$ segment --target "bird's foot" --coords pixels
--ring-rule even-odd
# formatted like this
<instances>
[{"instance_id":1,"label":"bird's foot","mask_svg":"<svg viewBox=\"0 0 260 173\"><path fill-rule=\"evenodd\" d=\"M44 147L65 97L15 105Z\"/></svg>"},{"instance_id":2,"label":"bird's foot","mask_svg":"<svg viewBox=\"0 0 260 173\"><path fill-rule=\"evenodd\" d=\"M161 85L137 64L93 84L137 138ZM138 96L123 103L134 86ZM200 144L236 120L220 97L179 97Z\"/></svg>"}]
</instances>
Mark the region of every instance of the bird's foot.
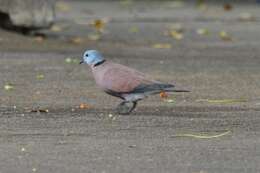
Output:
<instances>
[{"instance_id":1,"label":"bird's foot","mask_svg":"<svg viewBox=\"0 0 260 173\"><path fill-rule=\"evenodd\" d=\"M137 102L130 102L124 101L122 102L118 105L116 109L117 113L124 115L127 115L131 113L135 108L137 104ZM129 103L132 105L128 106L128 104Z\"/></svg>"}]
</instances>

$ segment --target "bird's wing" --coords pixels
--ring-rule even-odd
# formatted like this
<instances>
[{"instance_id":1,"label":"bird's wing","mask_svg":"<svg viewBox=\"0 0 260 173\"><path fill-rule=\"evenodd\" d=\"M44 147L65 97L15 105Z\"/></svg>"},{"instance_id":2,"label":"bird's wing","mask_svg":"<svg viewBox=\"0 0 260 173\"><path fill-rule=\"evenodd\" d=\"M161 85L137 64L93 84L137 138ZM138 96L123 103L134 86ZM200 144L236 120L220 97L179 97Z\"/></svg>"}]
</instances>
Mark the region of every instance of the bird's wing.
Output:
<instances>
[{"instance_id":1,"label":"bird's wing","mask_svg":"<svg viewBox=\"0 0 260 173\"><path fill-rule=\"evenodd\" d=\"M102 84L104 89L119 93L127 93L132 91L141 85L148 85L154 83L154 81L147 78L144 74L140 72L125 66L118 64L114 64L107 68L107 69L103 75L102 80Z\"/></svg>"},{"instance_id":2,"label":"bird's wing","mask_svg":"<svg viewBox=\"0 0 260 173\"><path fill-rule=\"evenodd\" d=\"M157 93L164 90L175 87L171 84L166 84L150 79L142 73L138 71L122 65L118 64L114 64L109 67L104 74L102 79L104 87L103 88L109 92L120 93L148 93L146 92L153 93Z\"/></svg>"}]
</instances>

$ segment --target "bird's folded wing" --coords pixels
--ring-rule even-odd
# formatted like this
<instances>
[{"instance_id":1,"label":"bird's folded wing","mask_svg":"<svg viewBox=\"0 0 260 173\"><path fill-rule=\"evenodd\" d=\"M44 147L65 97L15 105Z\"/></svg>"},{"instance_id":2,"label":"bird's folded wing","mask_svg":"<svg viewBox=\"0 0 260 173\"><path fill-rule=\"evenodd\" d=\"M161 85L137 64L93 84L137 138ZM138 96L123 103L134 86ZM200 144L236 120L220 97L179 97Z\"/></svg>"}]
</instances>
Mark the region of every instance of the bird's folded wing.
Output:
<instances>
[{"instance_id":1,"label":"bird's folded wing","mask_svg":"<svg viewBox=\"0 0 260 173\"><path fill-rule=\"evenodd\" d=\"M104 90L105 89L120 93L127 93L132 91L140 86L149 85L154 83L154 81L146 78L146 76L142 73L130 68L124 66L118 65L112 68L108 69L104 74L102 80Z\"/></svg>"}]
</instances>

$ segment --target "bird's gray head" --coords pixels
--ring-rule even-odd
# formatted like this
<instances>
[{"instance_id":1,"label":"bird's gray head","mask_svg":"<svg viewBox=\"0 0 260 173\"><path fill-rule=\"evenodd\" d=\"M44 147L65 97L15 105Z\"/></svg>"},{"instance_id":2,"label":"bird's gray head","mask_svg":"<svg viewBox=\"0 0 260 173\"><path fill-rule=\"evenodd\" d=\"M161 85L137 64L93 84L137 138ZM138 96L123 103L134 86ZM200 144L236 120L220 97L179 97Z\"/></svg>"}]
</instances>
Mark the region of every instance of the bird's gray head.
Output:
<instances>
[{"instance_id":1,"label":"bird's gray head","mask_svg":"<svg viewBox=\"0 0 260 173\"><path fill-rule=\"evenodd\" d=\"M95 66L95 65L104 61L104 59L102 55L96 50L88 50L86 51L85 51L83 55L83 59L80 63L80 64L85 63L86 63L91 66Z\"/></svg>"}]
</instances>

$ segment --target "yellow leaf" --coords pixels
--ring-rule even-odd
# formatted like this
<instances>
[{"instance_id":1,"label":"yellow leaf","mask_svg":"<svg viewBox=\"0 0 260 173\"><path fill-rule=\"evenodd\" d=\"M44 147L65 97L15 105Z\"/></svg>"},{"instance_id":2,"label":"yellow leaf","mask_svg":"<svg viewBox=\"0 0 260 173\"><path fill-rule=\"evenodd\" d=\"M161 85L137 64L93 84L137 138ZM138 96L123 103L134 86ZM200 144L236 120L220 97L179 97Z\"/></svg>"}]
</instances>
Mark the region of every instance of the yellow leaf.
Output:
<instances>
[{"instance_id":1,"label":"yellow leaf","mask_svg":"<svg viewBox=\"0 0 260 173\"><path fill-rule=\"evenodd\" d=\"M173 30L171 32L170 30L170 35L177 40L179 40L183 39L183 34L177 31Z\"/></svg>"},{"instance_id":2,"label":"yellow leaf","mask_svg":"<svg viewBox=\"0 0 260 173\"><path fill-rule=\"evenodd\" d=\"M42 36L37 36L33 39L36 41L40 43L44 41L44 37Z\"/></svg>"},{"instance_id":3,"label":"yellow leaf","mask_svg":"<svg viewBox=\"0 0 260 173\"><path fill-rule=\"evenodd\" d=\"M226 135L232 132L230 131L226 131L226 132L215 135L202 135L198 134L200 135L194 134L180 134L172 136L173 137L189 137L201 139L205 139L218 138Z\"/></svg>"},{"instance_id":4,"label":"yellow leaf","mask_svg":"<svg viewBox=\"0 0 260 173\"><path fill-rule=\"evenodd\" d=\"M99 40L101 38L100 34L94 33L95 34L90 34L88 35L88 39L92 40L93 41Z\"/></svg>"},{"instance_id":5,"label":"yellow leaf","mask_svg":"<svg viewBox=\"0 0 260 173\"><path fill-rule=\"evenodd\" d=\"M44 79L44 75L43 74L40 74L36 75L36 78L40 80L43 79Z\"/></svg>"},{"instance_id":6,"label":"yellow leaf","mask_svg":"<svg viewBox=\"0 0 260 173\"><path fill-rule=\"evenodd\" d=\"M173 23L175 24L170 24L170 26L168 26L169 30L174 30L181 33L184 31L183 25L180 23Z\"/></svg>"},{"instance_id":7,"label":"yellow leaf","mask_svg":"<svg viewBox=\"0 0 260 173\"><path fill-rule=\"evenodd\" d=\"M167 49L171 48L171 44L165 43L158 43L151 46L154 48L163 49Z\"/></svg>"},{"instance_id":8,"label":"yellow leaf","mask_svg":"<svg viewBox=\"0 0 260 173\"><path fill-rule=\"evenodd\" d=\"M245 99L219 99L215 100L205 99L199 99L195 101L199 102L203 102L214 103L234 103L243 102L247 102L247 100Z\"/></svg>"},{"instance_id":9,"label":"yellow leaf","mask_svg":"<svg viewBox=\"0 0 260 173\"><path fill-rule=\"evenodd\" d=\"M95 20L92 22L92 26L97 30L100 31L104 28L105 24L105 22L103 20L99 19Z\"/></svg>"},{"instance_id":10,"label":"yellow leaf","mask_svg":"<svg viewBox=\"0 0 260 173\"><path fill-rule=\"evenodd\" d=\"M168 103L174 103L174 100L172 99L166 99L165 101Z\"/></svg>"},{"instance_id":11,"label":"yellow leaf","mask_svg":"<svg viewBox=\"0 0 260 173\"><path fill-rule=\"evenodd\" d=\"M239 16L239 20L244 21L254 21L255 19L255 17L250 13L244 12L246 13L241 13Z\"/></svg>"},{"instance_id":12,"label":"yellow leaf","mask_svg":"<svg viewBox=\"0 0 260 173\"><path fill-rule=\"evenodd\" d=\"M57 25L54 25L49 29L54 32L58 32L62 31L62 28L61 27Z\"/></svg>"},{"instance_id":13,"label":"yellow leaf","mask_svg":"<svg viewBox=\"0 0 260 173\"><path fill-rule=\"evenodd\" d=\"M134 33L138 33L139 32L139 28L137 26L133 26L129 28L129 32Z\"/></svg>"},{"instance_id":14,"label":"yellow leaf","mask_svg":"<svg viewBox=\"0 0 260 173\"><path fill-rule=\"evenodd\" d=\"M65 61L67 63L71 63L72 62L72 58L66 58Z\"/></svg>"},{"instance_id":15,"label":"yellow leaf","mask_svg":"<svg viewBox=\"0 0 260 173\"><path fill-rule=\"evenodd\" d=\"M70 4L68 4L64 2L57 2L56 5L57 10L63 12L67 12L71 9L69 5Z\"/></svg>"},{"instance_id":16,"label":"yellow leaf","mask_svg":"<svg viewBox=\"0 0 260 173\"><path fill-rule=\"evenodd\" d=\"M233 6L232 5L227 3L228 4L224 4L223 7L223 8L225 11L229 11L232 10Z\"/></svg>"},{"instance_id":17,"label":"yellow leaf","mask_svg":"<svg viewBox=\"0 0 260 173\"><path fill-rule=\"evenodd\" d=\"M4 87L5 90L8 91L14 89L14 86L11 84L5 84Z\"/></svg>"},{"instance_id":18,"label":"yellow leaf","mask_svg":"<svg viewBox=\"0 0 260 173\"><path fill-rule=\"evenodd\" d=\"M122 0L119 2L122 6L127 6L125 7L132 5L133 4L133 0Z\"/></svg>"},{"instance_id":19,"label":"yellow leaf","mask_svg":"<svg viewBox=\"0 0 260 173\"><path fill-rule=\"evenodd\" d=\"M197 28L197 34L202 35L208 35L209 33L208 29L203 28L199 28L198 30Z\"/></svg>"},{"instance_id":20,"label":"yellow leaf","mask_svg":"<svg viewBox=\"0 0 260 173\"><path fill-rule=\"evenodd\" d=\"M81 44L83 41L83 39L79 37L75 37L71 39L70 42L74 44Z\"/></svg>"},{"instance_id":21,"label":"yellow leaf","mask_svg":"<svg viewBox=\"0 0 260 173\"><path fill-rule=\"evenodd\" d=\"M91 108L91 106L87 104L83 103L82 102L79 106L80 109L87 109Z\"/></svg>"},{"instance_id":22,"label":"yellow leaf","mask_svg":"<svg viewBox=\"0 0 260 173\"><path fill-rule=\"evenodd\" d=\"M225 31L221 31L219 34L220 38L225 41L231 41L232 39L232 37Z\"/></svg>"}]
</instances>

